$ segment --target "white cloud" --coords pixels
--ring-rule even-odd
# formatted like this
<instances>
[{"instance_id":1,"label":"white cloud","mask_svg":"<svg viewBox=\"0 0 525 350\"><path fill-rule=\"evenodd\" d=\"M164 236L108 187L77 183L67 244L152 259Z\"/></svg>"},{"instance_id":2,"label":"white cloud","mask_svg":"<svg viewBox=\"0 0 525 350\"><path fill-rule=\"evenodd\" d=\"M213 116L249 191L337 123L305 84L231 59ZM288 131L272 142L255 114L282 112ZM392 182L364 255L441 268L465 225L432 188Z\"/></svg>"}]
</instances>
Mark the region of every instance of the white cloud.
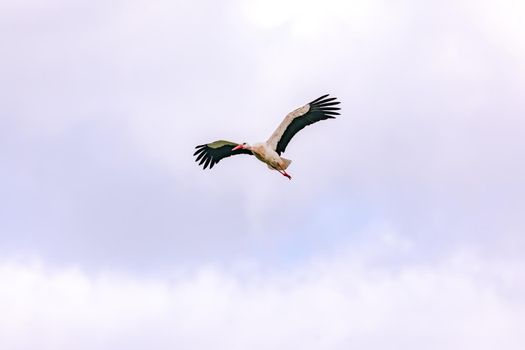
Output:
<instances>
[{"instance_id":1,"label":"white cloud","mask_svg":"<svg viewBox=\"0 0 525 350\"><path fill-rule=\"evenodd\" d=\"M385 236L380 239L425 256L437 246L447 254L457 239L502 256L523 246L523 161L523 104L519 88L524 80L507 67L509 51L497 48L521 46L523 24L517 19L522 6L507 1L493 11L492 4L463 1L464 7L440 2L329 1L322 4L310 1L175 2L166 0L107 3L102 1L80 2L27 0L2 3L0 14L10 28L0 38L7 46L0 66L5 118L1 118L0 156L7 171L3 173L0 190L7 198L1 211L2 254L30 250L55 261L143 266L145 262L160 261L228 259L232 256L271 255L280 250L282 259L292 259L288 247L293 246L301 257L316 253L320 246L332 248L356 238L360 229L388 222L401 238ZM264 140L287 112L326 91L335 94L342 102L342 117L304 130L294 139L286 156L293 160L291 183L254 160L228 159L210 171L201 171L191 156L195 144L221 138L245 141ZM315 225L326 234L305 241L304 234ZM402 244L406 237L434 244ZM375 245L378 239L364 234L366 244Z\"/></svg>"},{"instance_id":2,"label":"white cloud","mask_svg":"<svg viewBox=\"0 0 525 350\"><path fill-rule=\"evenodd\" d=\"M335 28L344 24L346 29L359 35L368 34L380 28L384 28L385 21L391 18L390 14L396 10L381 1L349 0L351 1L333 0L325 1L321 7L318 2L311 0L302 1L298 0L279 1L275 0L264 1L258 0L241 2L244 15L254 26L264 29L291 29L292 33L299 37L310 37L321 38Z\"/></svg>"},{"instance_id":3,"label":"white cloud","mask_svg":"<svg viewBox=\"0 0 525 350\"><path fill-rule=\"evenodd\" d=\"M525 55L525 25L523 21L523 16L525 16L525 3L517 0L506 0L495 2L488 0L476 1L468 0L463 2L463 8L470 13L474 22L477 27L482 29L484 34L488 36L499 49L502 49L504 54L509 54L513 55L515 59L523 61ZM519 67L525 68L522 61ZM525 71L520 72L525 74Z\"/></svg>"},{"instance_id":4,"label":"white cloud","mask_svg":"<svg viewBox=\"0 0 525 350\"><path fill-rule=\"evenodd\" d=\"M282 272L266 272L256 269L234 272L214 266L179 272L169 277L141 278L109 273L89 275L76 268L59 269L40 264L1 263L0 268L0 347L7 350L24 349L87 349L100 348L123 349L155 348L214 349L347 349L351 347L366 349L403 348L409 350L424 347L428 349L521 349L525 338L523 330L525 305L522 267L518 262L505 261L498 264L488 264L475 257L461 254L432 265L413 265L398 269L368 266L347 258L320 260Z\"/></svg>"}]
</instances>

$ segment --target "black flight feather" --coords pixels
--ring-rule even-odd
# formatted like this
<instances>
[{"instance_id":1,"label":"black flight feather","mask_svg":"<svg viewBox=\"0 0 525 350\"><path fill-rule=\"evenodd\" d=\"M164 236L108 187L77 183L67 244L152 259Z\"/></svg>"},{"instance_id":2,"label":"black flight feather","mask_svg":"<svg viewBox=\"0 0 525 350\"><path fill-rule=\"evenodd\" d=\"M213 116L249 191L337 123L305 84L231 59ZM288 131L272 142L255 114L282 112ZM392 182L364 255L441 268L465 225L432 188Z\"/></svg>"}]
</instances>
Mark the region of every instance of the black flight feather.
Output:
<instances>
[{"instance_id":1,"label":"black flight feather","mask_svg":"<svg viewBox=\"0 0 525 350\"><path fill-rule=\"evenodd\" d=\"M254 155L251 151L244 149L240 149L233 151L231 150L239 144L228 141L220 140L212 143L200 145L195 147L197 150L193 155L198 157L195 160L197 163L200 159L199 165L202 165L204 162L203 169L206 169L209 165L210 169L222 159L228 157L235 155L241 154L245 154Z\"/></svg>"},{"instance_id":2,"label":"black flight feather","mask_svg":"<svg viewBox=\"0 0 525 350\"><path fill-rule=\"evenodd\" d=\"M336 97L326 98L330 95L326 94L316 99L309 103L310 108L307 113L304 114L293 119L284 132L276 147L276 152L280 155L284 152L288 144L295 134L307 126L322 120L335 118L336 115L340 115L340 112L335 112L341 109L338 107L332 107L339 104L341 102L336 101Z\"/></svg>"}]
</instances>

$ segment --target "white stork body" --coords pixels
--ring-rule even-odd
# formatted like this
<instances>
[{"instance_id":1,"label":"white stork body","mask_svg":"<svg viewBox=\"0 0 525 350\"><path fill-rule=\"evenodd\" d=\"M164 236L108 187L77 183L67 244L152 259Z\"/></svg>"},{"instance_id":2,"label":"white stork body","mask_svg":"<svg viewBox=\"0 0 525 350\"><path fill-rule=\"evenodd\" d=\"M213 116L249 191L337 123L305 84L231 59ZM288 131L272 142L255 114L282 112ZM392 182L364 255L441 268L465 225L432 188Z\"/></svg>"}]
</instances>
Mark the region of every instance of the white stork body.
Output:
<instances>
[{"instance_id":1,"label":"white stork body","mask_svg":"<svg viewBox=\"0 0 525 350\"><path fill-rule=\"evenodd\" d=\"M329 95L323 95L317 99L289 113L266 142L253 144L253 146L245 143L240 144L233 142L221 140L210 143L197 146L197 150L193 156L197 156L196 161L200 161L199 165L204 164L203 168L206 169L209 165L210 169L222 159L233 155L242 154L254 155L258 159L267 164L270 169L276 170L291 180L291 176L285 171L292 161L279 156L285 151L286 147L293 136L299 131L305 127L321 120L336 118L334 117L338 114L339 107L335 107L339 102L334 98L327 98Z\"/></svg>"},{"instance_id":2,"label":"white stork body","mask_svg":"<svg viewBox=\"0 0 525 350\"><path fill-rule=\"evenodd\" d=\"M292 161L279 156L279 154L269 145L269 141L262 143L257 143L252 146L246 144L241 148L245 149L250 150L257 159L267 164L270 169L279 171L285 176L291 179L290 175L288 175L285 171Z\"/></svg>"}]
</instances>

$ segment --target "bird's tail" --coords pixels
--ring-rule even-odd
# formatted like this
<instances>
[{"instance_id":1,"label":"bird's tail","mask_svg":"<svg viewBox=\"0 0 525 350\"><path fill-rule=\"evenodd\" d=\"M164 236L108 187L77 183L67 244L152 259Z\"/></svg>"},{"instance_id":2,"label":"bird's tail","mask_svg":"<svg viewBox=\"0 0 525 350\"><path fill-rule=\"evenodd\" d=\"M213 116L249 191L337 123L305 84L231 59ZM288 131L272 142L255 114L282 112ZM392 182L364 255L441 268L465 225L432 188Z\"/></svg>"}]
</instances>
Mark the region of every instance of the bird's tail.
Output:
<instances>
[{"instance_id":1,"label":"bird's tail","mask_svg":"<svg viewBox=\"0 0 525 350\"><path fill-rule=\"evenodd\" d=\"M280 157L283 162L282 170L286 170L289 165L290 165L292 161L288 159Z\"/></svg>"}]
</instances>

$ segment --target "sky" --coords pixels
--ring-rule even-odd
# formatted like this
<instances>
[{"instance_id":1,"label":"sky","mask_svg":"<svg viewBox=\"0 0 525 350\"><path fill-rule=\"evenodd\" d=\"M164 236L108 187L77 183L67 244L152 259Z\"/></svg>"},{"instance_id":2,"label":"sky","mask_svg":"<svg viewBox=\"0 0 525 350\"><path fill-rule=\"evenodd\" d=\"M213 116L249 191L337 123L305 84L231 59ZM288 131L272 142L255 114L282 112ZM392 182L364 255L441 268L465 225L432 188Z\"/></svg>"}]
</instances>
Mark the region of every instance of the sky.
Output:
<instances>
[{"instance_id":1,"label":"sky","mask_svg":"<svg viewBox=\"0 0 525 350\"><path fill-rule=\"evenodd\" d=\"M525 4L519 1L349 0L242 0L210 1L152 0L112 1L21 0L0 2L0 278L0 348L8 350L45 349L307 349L522 349L525 344L525 161ZM288 112L328 92L341 101L341 116L306 128L296 135L283 155L291 160L292 182L253 159L242 156L225 159L210 171L196 166L192 155L196 145L223 139L249 143L265 141Z\"/></svg>"}]
</instances>

